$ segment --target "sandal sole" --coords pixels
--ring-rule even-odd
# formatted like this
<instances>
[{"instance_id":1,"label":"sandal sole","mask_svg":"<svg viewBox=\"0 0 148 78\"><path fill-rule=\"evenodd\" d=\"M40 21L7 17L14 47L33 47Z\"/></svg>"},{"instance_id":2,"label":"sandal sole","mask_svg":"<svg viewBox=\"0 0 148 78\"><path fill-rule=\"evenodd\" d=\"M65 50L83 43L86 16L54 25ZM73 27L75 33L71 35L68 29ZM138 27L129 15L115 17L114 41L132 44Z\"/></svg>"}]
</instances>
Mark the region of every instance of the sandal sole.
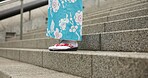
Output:
<instances>
[{"instance_id":1,"label":"sandal sole","mask_svg":"<svg viewBox=\"0 0 148 78\"><path fill-rule=\"evenodd\" d=\"M52 49L49 49L49 51L77 51L78 49L78 47L74 48L66 49L54 49L56 50Z\"/></svg>"}]
</instances>

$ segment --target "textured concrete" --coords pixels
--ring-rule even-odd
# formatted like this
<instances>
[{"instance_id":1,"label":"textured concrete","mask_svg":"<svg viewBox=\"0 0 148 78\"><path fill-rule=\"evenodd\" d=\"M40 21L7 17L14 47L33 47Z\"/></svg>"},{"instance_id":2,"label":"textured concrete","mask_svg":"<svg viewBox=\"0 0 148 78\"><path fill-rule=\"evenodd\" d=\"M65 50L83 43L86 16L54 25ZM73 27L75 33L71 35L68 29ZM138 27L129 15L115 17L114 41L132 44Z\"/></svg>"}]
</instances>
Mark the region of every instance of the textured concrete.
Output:
<instances>
[{"instance_id":1,"label":"textured concrete","mask_svg":"<svg viewBox=\"0 0 148 78\"><path fill-rule=\"evenodd\" d=\"M102 43L101 48L103 50L107 50L107 49L111 51L118 51L122 50L123 46L122 45L122 41L119 40L122 40L122 36L118 33L108 33L106 34L101 34L101 45Z\"/></svg>"},{"instance_id":2,"label":"textured concrete","mask_svg":"<svg viewBox=\"0 0 148 78\"><path fill-rule=\"evenodd\" d=\"M18 40L19 41L14 41L6 42L7 45L5 45L9 48L22 48L22 41Z\"/></svg>"},{"instance_id":3,"label":"textured concrete","mask_svg":"<svg viewBox=\"0 0 148 78\"><path fill-rule=\"evenodd\" d=\"M83 40L80 42L78 42L79 46L79 49L88 50L100 50L101 48L100 49L101 45L101 41L100 43L101 39L101 35L99 34L90 34L92 35L88 34L90 35L83 35Z\"/></svg>"},{"instance_id":4,"label":"textured concrete","mask_svg":"<svg viewBox=\"0 0 148 78\"><path fill-rule=\"evenodd\" d=\"M99 8L94 11L89 11L88 15L85 11L85 15L87 16L100 13L112 11L117 11L121 13L126 11L126 10L122 10L122 12L118 11L119 10L126 8L127 9L127 7L132 9L129 10L129 11L133 10L135 8L131 7L134 6L142 4L148 2L145 0L141 0L143 1L137 1L129 2L123 3L125 2L121 3L117 3L119 4L114 6L113 4L112 7L107 7ZM117 0L116 2L118 2ZM111 3L110 2L110 4L111 4ZM141 8L140 7L140 9L141 9ZM97 11L96 12L96 10L97 10ZM128 11L128 10L127 10L127 11Z\"/></svg>"},{"instance_id":5,"label":"textured concrete","mask_svg":"<svg viewBox=\"0 0 148 78\"><path fill-rule=\"evenodd\" d=\"M5 36L4 26L0 24L0 42L5 42L5 38L6 34Z\"/></svg>"},{"instance_id":6,"label":"textured concrete","mask_svg":"<svg viewBox=\"0 0 148 78\"><path fill-rule=\"evenodd\" d=\"M43 59L43 67L46 68L55 70L63 72L68 73L82 77L87 78L111 78L132 78L130 77L137 78L147 78L148 74L148 65L147 67L148 61L148 53L122 52L115 52L107 51L109 52L101 51L81 51L67 52L69 51L63 52L51 52L47 50L29 49L19 49L21 51L23 52L26 60L31 60L26 58L29 58L26 52L30 53L34 53L39 52L37 53L43 52L43 55L39 54L37 54L37 56L41 56ZM42 77L45 76L45 78L46 78L47 75L56 74L58 75L52 77L58 78L59 76L58 74L53 71L48 72L48 70L42 70L42 68L35 67L31 65L26 64L12 61L13 60L9 60L1 58L0 59L0 71L3 71L6 75L6 73L11 76L15 78L21 77L23 78L30 77ZM30 54L30 57L33 56L34 60L38 59L35 54ZM65 76L64 73L63 75L59 75L61 76ZM9 50L11 50L10 47ZM17 49L15 49L15 50L19 50ZM68 76L64 77L67 78L67 77ZM35 59L34 57L35 55Z\"/></svg>"},{"instance_id":7,"label":"textured concrete","mask_svg":"<svg viewBox=\"0 0 148 78\"><path fill-rule=\"evenodd\" d=\"M39 32L37 33L41 32L45 32L46 31L46 27L41 27L39 28L30 30L26 33L23 34L29 34Z\"/></svg>"},{"instance_id":8,"label":"textured concrete","mask_svg":"<svg viewBox=\"0 0 148 78\"><path fill-rule=\"evenodd\" d=\"M109 14L109 12L104 12L102 13L94 14L86 16L84 16L84 20L92 19L98 17L102 17L110 15Z\"/></svg>"},{"instance_id":9,"label":"textured concrete","mask_svg":"<svg viewBox=\"0 0 148 78\"><path fill-rule=\"evenodd\" d=\"M10 78L12 77L0 71L0 78Z\"/></svg>"},{"instance_id":10,"label":"textured concrete","mask_svg":"<svg viewBox=\"0 0 148 78\"><path fill-rule=\"evenodd\" d=\"M85 25L89 24L87 25L92 24L94 24L104 22L112 21L126 19L136 17L144 16L148 15L148 9L147 8L143 8L143 9L132 11L125 12L118 14L114 14L108 15L105 17L98 17L98 15L93 16L86 20L84 20L83 24ZM99 15L100 15L100 14L99 13Z\"/></svg>"},{"instance_id":11,"label":"textured concrete","mask_svg":"<svg viewBox=\"0 0 148 78\"><path fill-rule=\"evenodd\" d=\"M33 40L23 40L22 43L22 48L37 48L37 44L35 39L31 39ZM16 42L17 42L17 41L16 40Z\"/></svg>"},{"instance_id":12,"label":"textured concrete","mask_svg":"<svg viewBox=\"0 0 148 78\"><path fill-rule=\"evenodd\" d=\"M37 30L33 32L24 33L23 36L23 40L29 39L42 38L47 38L46 33L45 31L38 29L38 32ZM12 41L19 40L19 36L20 38L19 34L18 36L12 38L7 41Z\"/></svg>"},{"instance_id":13,"label":"textured concrete","mask_svg":"<svg viewBox=\"0 0 148 78\"><path fill-rule=\"evenodd\" d=\"M14 45L15 46L19 48L22 48L23 46L23 41L19 40L20 41L13 41L15 42ZM14 48L15 48L15 47L14 46Z\"/></svg>"},{"instance_id":14,"label":"textured concrete","mask_svg":"<svg viewBox=\"0 0 148 78\"><path fill-rule=\"evenodd\" d=\"M111 10L110 13L111 14L116 14L125 12L132 11L140 9L147 8L148 6L148 2L145 2L131 6L119 9L115 10Z\"/></svg>"},{"instance_id":15,"label":"textured concrete","mask_svg":"<svg viewBox=\"0 0 148 78\"><path fill-rule=\"evenodd\" d=\"M108 17L108 21L118 20L122 19L126 19L129 18L143 16L148 15L148 9L147 8L143 8L143 9L132 11L124 12L120 14L115 14L117 15L113 14L115 15L111 15Z\"/></svg>"},{"instance_id":16,"label":"textured concrete","mask_svg":"<svg viewBox=\"0 0 148 78\"><path fill-rule=\"evenodd\" d=\"M147 49L148 45L148 41L147 40L148 38L147 33L148 35L148 30L146 29L142 29L140 30L127 31L121 32L123 31L119 32L111 33L107 33L101 34L101 42L102 50L108 50L112 51L110 50L117 51L131 51L138 52L136 51L141 52L148 52L148 47Z\"/></svg>"},{"instance_id":17,"label":"textured concrete","mask_svg":"<svg viewBox=\"0 0 148 78\"><path fill-rule=\"evenodd\" d=\"M5 45L4 41L3 43L2 41L0 44L0 47L4 47Z\"/></svg>"},{"instance_id":18,"label":"textured concrete","mask_svg":"<svg viewBox=\"0 0 148 78\"><path fill-rule=\"evenodd\" d=\"M79 49L88 50L105 50L110 51L108 50L117 51L130 51L134 52L132 51L146 52L148 51L147 46L148 46L147 43L148 45L146 38L147 40L147 30L146 28L144 29L139 29L122 31L110 32L102 33L101 35L96 33L95 35L95 33L93 34L83 35L83 39L80 43L79 41ZM26 44L23 45L23 48L31 48L46 49L50 46L55 45L53 44L59 43L59 40L45 38L44 40L44 38L42 39L26 40L25 40L22 42ZM21 43L19 42L18 42L16 43ZM35 43L37 44L32 44Z\"/></svg>"},{"instance_id":19,"label":"textured concrete","mask_svg":"<svg viewBox=\"0 0 148 78\"><path fill-rule=\"evenodd\" d=\"M37 42L37 48L40 49L46 49L50 46L47 46L46 39L39 39L35 41ZM53 45L55 44L51 44L49 45ZM48 43L50 43L49 41Z\"/></svg>"},{"instance_id":20,"label":"textured concrete","mask_svg":"<svg viewBox=\"0 0 148 78\"><path fill-rule=\"evenodd\" d=\"M7 55L7 50L5 49L0 49L0 57L6 57Z\"/></svg>"},{"instance_id":21,"label":"textured concrete","mask_svg":"<svg viewBox=\"0 0 148 78\"><path fill-rule=\"evenodd\" d=\"M80 78L82 77L78 77L70 75L69 75L62 73L58 74L60 73L55 73L57 74L53 73L52 74L48 75L50 74L40 75L34 75L20 76L15 76L12 78Z\"/></svg>"},{"instance_id":22,"label":"textured concrete","mask_svg":"<svg viewBox=\"0 0 148 78\"><path fill-rule=\"evenodd\" d=\"M35 38L34 34L29 34L31 35L23 35L23 40L26 39L34 39Z\"/></svg>"},{"instance_id":23,"label":"textured concrete","mask_svg":"<svg viewBox=\"0 0 148 78\"><path fill-rule=\"evenodd\" d=\"M60 40L51 38L50 39L48 38L45 39L46 47L44 48L49 48L47 47L52 46L60 42Z\"/></svg>"},{"instance_id":24,"label":"textured concrete","mask_svg":"<svg viewBox=\"0 0 148 78\"><path fill-rule=\"evenodd\" d=\"M41 32L36 34L35 32L35 38L46 38L47 36L46 35L46 31Z\"/></svg>"},{"instance_id":25,"label":"textured concrete","mask_svg":"<svg viewBox=\"0 0 148 78\"><path fill-rule=\"evenodd\" d=\"M148 22L148 16L144 16L142 17L132 18L123 20L115 21L107 23L106 22L105 28L105 32L115 31L126 30L136 29L147 28L148 26L147 27L148 23L147 20Z\"/></svg>"},{"instance_id":26,"label":"textured concrete","mask_svg":"<svg viewBox=\"0 0 148 78\"><path fill-rule=\"evenodd\" d=\"M90 78L91 74L91 58L92 57L83 55L75 54L64 53L60 52L62 53L52 52L43 52L43 66L48 68L51 69L64 72L76 75L83 77Z\"/></svg>"},{"instance_id":27,"label":"textured concrete","mask_svg":"<svg viewBox=\"0 0 148 78\"><path fill-rule=\"evenodd\" d=\"M36 60L41 56L43 59L43 67L63 72L68 73L82 77L89 78L98 78L102 77L109 78L107 77L114 78L132 78L130 77L139 78L147 78L148 74L148 65L147 67L148 61L148 53L142 53L124 52L113 52L107 51L109 52L101 51L87 51L63 52L51 52L47 50L23 49L19 49L19 50L24 53L22 55L26 57L22 57L27 61L31 60L31 59L39 62L41 60ZM45 77L46 78L46 75L50 75L49 74L46 70L42 71L38 70L42 68L39 68L33 67L29 65L19 64L10 60L7 60L0 58L0 71L8 72L8 74L18 78L19 76L23 78L22 76L26 75L30 77L34 77L31 75L39 74L36 76L43 77L39 75L44 75ZM42 54L35 54L41 52L43 52L43 56ZM31 61L32 65L33 64L32 62L34 61ZM50 72L50 74L52 73L54 72ZM57 74L57 78L59 77Z\"/></svg>"},{"instance_id":28,"label":"textured concrete","mask_svg":"<svg viewBox=\"0 0 148 78\"><path fill-rule=\"evenodd\" d=\"M93 56L93 77L91 78L103 78L101 77L106 78L147 78L148 76L148 59L133 58L129 57L125 58L126 57L117 57L113 56L115 57L109 56Z\"/></svg>"},{"instance_id":29,"label":"textured concrete","mask_svg":"<svg viewBox=\"0 0 148 78\"><path fill-rule=\"evenodd\" d=\"M9 49L10 45L8 42L5 43L4 41L3 46L4 47L8 47Z\"/></svg>"},{"instance_id":30,"label":"textured concrete","mask_svg":"<svg viewBox=\"0 0 148 78\"><path fill-rule=\"evenodd\" d=\"M146 3L148 1L146 0L142 0L138 1L134 1L128 2L128 0L125 4L124 2L120 4L113 6L115 5L112 5L111 10L115 10L124 8L134 6L142 3Z\"/></svg>"},{"instance_id":31,"label":"textured concrete","mask_svg":"<svg viewBox=\"0 0 148 78\"><path fill-rule=\"evenodd\" d=\"M103 23L97 23L99 24L95 24L84 26L82 28L82 33L85 34L95 33L104 32L106 30L104 28L105 24Z\"/></svg>"},{"instance_id":32,"label":"textured concrete","mask_svg":"<svg viewBox=\"0 0 148 78\"><path fill-rule=\"evenodd\" d=\"M10 41L20 40L20 38L21 37L17 36L9 39L7 40Z\"/></svg>"},{"instance_id":33,"label":"textured concrete","mask_svg":"<svg viewBox=\"0 0 148 78\"><path fill-rule=\"evenodd\" d=\"M21 50L20 53L20 61L32 64L34 65L43 66L42 63L43 65L42 60L42 51L31 51L25 50Z\"/></svg>"},{"instance_id":34,"label":"textured concrete","mask_svg":"<svg viewBox=\"0 0 148 78\"><path fill-rule=\"evenodd\" d=\"M85 15L84 16L84 20L89 19L95 18L98 17L106 16L111 15L118 14L126 12L138 10L143 9L148 7L148 3L146 2L144 3L142 3L131 6L119 9L111 10L110 10L103 12L104 11L97 12L97 11L92 13L91 15L91 12L88 16L87 14Z\"/></svg>"},{"instance_id":35,"label":"textured concrete","mask_svg":"<svg viewBox=\"0 0 148 78\"><path fill-rule=\"evenodd\" d=\"M60 77L65 78L82 78L80 77L79 77L63 73L58 72L51 70L50 70L43 68L28 64L23 63L10 60L2 58L0 58L0 77L3 78L62 78Z\"/></svg>"},{"instance_id":36,"label":"textured concrete","mask_svg":"<svg viewBox=\"0 0 148 78\"><path fill-rule=\"evenodd\" d=\"M108 50L117 51L130 51L134 52L132 51L146 52L148 51L147 46L148 46L147 43L148 45L146 38L147 40L147 28L143 29L127 30L123 31L109 32L102 33L101 35L96 33L95 35L95 33L93 34L83 35L83 39L80 43L79 41L79 49L88 50L105 50L110 51ZM55 45L53 44L59 43L59 40L44 38L42 39L26 40L25 40L22 42L26 44L23 45L23 48L31 48L46 49L50 46ZM21 42L16 42L19 43ZM32 44L35 43L37 44Z\"/></svg>"},{"instance_id":37,"label":"textured concrete","mask_svg":"<svg viewBox=\"0 0 148 78\"><path fill-rule=\"evenodd\" d=\"M34 39L20 40L12 41L4 43L0 43L0 44L4 45L0 47L4 47L7 48L5 47L10 48L32 48L36 49L34 48L42 49L46 49L50 46L52 46L57 43L59 43L59 40L58 39L46 38L36 38L38 39Z\"/></svg>"},{"instance_id":38,"label":"textured concrete","mask_svg":"<svg viewBox=\"0 0 148 78\"><path fill-rule=\"evenodd\" d=\"M19 50L14 50L10 49L12 50L7 50L7 56L6 57L10 59L19 61L20 59L20 54Z\"/></svg>"},{"instance_id":39,"label":"textured concrete","mask_svg":"<svg viewBox=\"0 0 148 78\"><path fill-rule=\"evenodd\" d=\"M83 25L94 24L96 23L107 22L107 16L104 17L96 18L85 20L83 21Z\"/></svg>"}]
</instances>

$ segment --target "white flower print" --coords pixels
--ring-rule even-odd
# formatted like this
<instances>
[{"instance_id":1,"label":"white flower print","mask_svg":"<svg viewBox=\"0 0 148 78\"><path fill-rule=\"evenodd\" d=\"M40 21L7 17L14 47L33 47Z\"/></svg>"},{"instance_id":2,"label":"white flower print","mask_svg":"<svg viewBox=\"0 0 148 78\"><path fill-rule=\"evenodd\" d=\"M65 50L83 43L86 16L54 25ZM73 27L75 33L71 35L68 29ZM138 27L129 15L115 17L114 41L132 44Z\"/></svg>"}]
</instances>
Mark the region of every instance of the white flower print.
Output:
<instances>
[{"instance_id":1,"label":"white flower print","mask_svg":"<svg viewBox=\"0 0 148 78\"><path fill-rule=\"evenodd\" d=\"M49 29L45 30L47 31L46 36L49 36L50 32L50 30Z\"/></svg>"},{"instance_id":2,"label":"white flower print","mask_svg":"<svg viewBox=\"0 0 148 78\"><path fill-rule=\"evenodd\" d=\"M73 18L75 18L75 22L79 25L83 25L82 24L83 17L82 19L83 15L82 11L78 11L75 13L75 17Z\"/></svg>"},{"instance_id":3,"label":"white flower print","mask_svg":"<svg viewBox=\"0 0 148 78\"><path fill-rule=\"evenodd\" d=\"M66 17L66 18L60 20L59 23L59 25L63 31L64 30L66 29L66 24L69 23L68 16L67 14Z\"/></svg>"},{"instance_id":4,"label":"white flower print","mask_svg":"<svg viewBox=\"0 0 148 78\"><path fill-rule=\"evenodd\" d=\"M57 0L53 0L52 3L53 12L58 12L60 5L59 1Z\"/></svg>"},{"instance_id":5,"label":"white flower print","mask_svg":"<svg viewBox=\"0 0 148 78\"><path fill-rule=\"evenodd\" d=\"M50 34L50 30L49 29L46 30L48 34L49 32Z\"/></svg>"},{"instance_id":6,"label":"white flower print","mask_svg":"<svg viewBox=\"0 0 148 78\"><path fill-rule=\"evenodd\" d=\"M47 29L46 36L48 36L52 38L60 39L71 40L82 40L82 4L83 0L48 0L48 25Z\"/></svg>"},{"instance_id":7,"label":"white flower print","mask_svg":"<svg viewBox=\"0 0 148 78\"><path fill-rule=\"evenodd\" d=\"M51 32L54 32L54 28L55 24L53 20L52 20L50 28Z\"/></svg>"},{"instance_id":8,"label":"white flower print","mask_svg":"<svg viewBox=\"0 0 148 78\"><path fill-rule=\"evenodd\" d=\"M48 8L52 7L51 6L51 0L48 0Z\"/></svg>"},{"instance_id":9,"label":"white flower print","mask_svg":"<svg viewBox=\"0 0 148 78\"><path fill-rule=\"evenodd\" d=\"M58 39L62 38L62 33L60 33L58 28L56 28L56 31L54 33L55 38Z\"/></svg>"},{"instance_id":10,"label":"white flower print","mask_svg":"<svg viewBox=\"0 0 148 78\"><path fill-rule=\"evenodd\" d=\"M61 0L61 5L62 3L63 8L65 8L64 3L67 1L65 0Z\"/></svg>"},{"instance_id":11,"label":"white flower print","mask_svg":"<svg viewBox=\"0 0 148 78\"><path fill-rule=\"evenodd\" d=\"M71 3L74 3L78 0L67 0Z\"/></svg>"},{"instance_id":12,"label":"white flower print","mask_svg":"<svg viewBox=\"0 0 148 78\"><path fill-rule=\"evenodd\" d=\"M71 29L68 30L71 32L76 32L76 31L78 28L78 26L71 26Z\"/></svg>"}]
</instances>

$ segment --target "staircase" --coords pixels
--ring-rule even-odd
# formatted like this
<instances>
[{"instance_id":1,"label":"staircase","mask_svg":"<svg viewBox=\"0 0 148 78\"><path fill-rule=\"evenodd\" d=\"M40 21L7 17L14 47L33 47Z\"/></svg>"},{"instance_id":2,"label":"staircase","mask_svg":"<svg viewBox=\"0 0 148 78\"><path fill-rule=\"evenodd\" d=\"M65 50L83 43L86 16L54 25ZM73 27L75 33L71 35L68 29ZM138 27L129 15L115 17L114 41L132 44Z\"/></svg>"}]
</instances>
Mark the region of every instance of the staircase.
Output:
<instances>
[{"instance_id":1,"label":"staircase","mask_svg":"<svg viewBox=\"0 0 148 78\"><path fill-rule=\"evenodd\" d=\"M65 77L64 76L52 77L51 78L79 78L77 77L86 78L147 78L148 76L148 19L148 0L140 0L135 2L127 3L122 3L117 6L111 7L93 12L86 13L84 14L83 29L83 41L79 42L79 51L70 52L66 51L67 52L50 52L47 48L52 45L59 42L59 40L52 39L45 36L46 34L46 28L40 28L23 34L23 40L19 40L19 35L9 40L8 42L0 43L0 57L1 55L0 62L0 78L1 76L1 71L3 75L8 75L8 77L2 77L3 78L21 78L21 77L17 77L13 76L10 71L5 71L5 66L1 65L1 64L5 63L1 59L7 61L16 62L16 67L18 62L21 67L22 61L24 65L25 64L40 67L39 71L49 69L48 72L51 70L55 70L54 72L62 74L59 72L67 73ZM45 74L45 77L37 76L34 78L49 78L50 74ZM29 78L28 75L22 74L21 76L24 78ZM17 61L11 61L15 59ZM34 76L29 76L32 78Z\"/></svg>"}]
</instances>

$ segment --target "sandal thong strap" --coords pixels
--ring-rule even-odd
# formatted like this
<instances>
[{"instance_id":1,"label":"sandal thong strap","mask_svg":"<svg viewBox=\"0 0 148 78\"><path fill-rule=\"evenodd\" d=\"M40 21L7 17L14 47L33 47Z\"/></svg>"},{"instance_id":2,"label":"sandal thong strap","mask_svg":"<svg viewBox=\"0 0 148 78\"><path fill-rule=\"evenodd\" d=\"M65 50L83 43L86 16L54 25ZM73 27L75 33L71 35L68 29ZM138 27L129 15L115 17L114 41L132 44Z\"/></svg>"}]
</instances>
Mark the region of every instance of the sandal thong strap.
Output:
<instances>
[{"instance_id":1,"label":"sandal thong strap","mask_svg":"<svg viewBox=\"0 0 148 78\"><path fill-rule=\"evenodd\" d=\"M70 44L62 43L58 44L55 44L55 46L67 46L71 48L73 48L75 47Z\"/></svg>"}]
</instances>

